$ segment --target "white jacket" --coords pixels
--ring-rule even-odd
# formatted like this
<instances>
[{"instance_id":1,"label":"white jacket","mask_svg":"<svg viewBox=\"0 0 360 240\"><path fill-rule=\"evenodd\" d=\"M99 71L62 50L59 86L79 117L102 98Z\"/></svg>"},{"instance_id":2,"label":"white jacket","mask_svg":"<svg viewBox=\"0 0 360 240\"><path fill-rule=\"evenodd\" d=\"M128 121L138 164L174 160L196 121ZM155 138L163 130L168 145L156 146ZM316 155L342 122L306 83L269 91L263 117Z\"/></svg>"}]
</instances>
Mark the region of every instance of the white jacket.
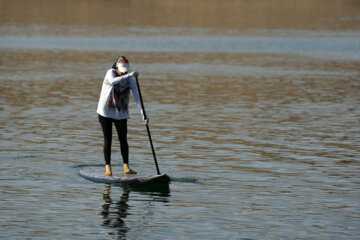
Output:
<instances>
[{"instance_id":1,"label":"white jacket","mask_svg":"<svg viewBox=\"0 0 360 240\"><path fill-rule=\"evenodd\" d=\"M99 101L97 109L98 114L104 117L111 118L119 120L124 119L129 119L130 117L128 107L130 96L130 88L140 110L142 109L141 103L137 86L136 81L130 74L128 74L121 76L118 75L115 69L109 69L106 74L103 83L102 87Z\"/></svg>"}]
</instances>

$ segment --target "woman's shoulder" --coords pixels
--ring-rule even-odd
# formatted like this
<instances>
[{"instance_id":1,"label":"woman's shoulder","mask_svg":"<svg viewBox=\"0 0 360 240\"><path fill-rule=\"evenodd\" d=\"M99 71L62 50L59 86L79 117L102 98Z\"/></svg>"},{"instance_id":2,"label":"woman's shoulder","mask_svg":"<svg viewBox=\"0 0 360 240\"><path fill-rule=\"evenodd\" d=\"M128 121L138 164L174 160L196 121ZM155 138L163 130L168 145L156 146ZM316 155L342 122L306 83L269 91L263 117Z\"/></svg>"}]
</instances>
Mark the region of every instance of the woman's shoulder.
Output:
<instances>
[{"instance_id":1,"label":"woman's shoulder","mask_svg":"<svg viewBox=\"0 0 360 240\"><path fill-rule=\"evenodd\" d=\"M114 73L112 74L116 73L116 69L111 68L107 70L107 73Z\"/></svg>"},{"instance_id":2,"label":"woman's shoulder","mask_svg":"<svg viewBox=\"0 0 360 240\"><path fill-rule=\"evenodd\" d=\"M116 70L111 68L109 69L108 69L106 73L106 77L112 77L113 78L117 76Z\"/></svg>"}]
</instances>

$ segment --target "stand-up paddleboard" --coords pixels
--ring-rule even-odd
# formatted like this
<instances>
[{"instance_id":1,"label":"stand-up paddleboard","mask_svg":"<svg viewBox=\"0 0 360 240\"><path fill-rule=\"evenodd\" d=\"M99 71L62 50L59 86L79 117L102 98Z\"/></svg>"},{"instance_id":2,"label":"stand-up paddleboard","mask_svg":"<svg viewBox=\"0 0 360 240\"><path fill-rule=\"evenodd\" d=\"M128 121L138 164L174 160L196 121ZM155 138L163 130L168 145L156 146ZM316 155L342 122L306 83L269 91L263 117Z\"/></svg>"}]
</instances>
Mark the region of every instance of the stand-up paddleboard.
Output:
<instances>
[{"instance_id":1,"label":"stand-up paddleboard","mask_svg":"<svg viewBox=\"0 0 360 240\"><path fill-rule=\"evenodd\" d=\"M105 183L115 184L132 185L140 185L138 184L144 185L153 184L168 183L170 182L170 178L168 175L164 174L147 176L143 176L131 175L123 177L117 176L104 176L104 173L91 173L87 171L83 170L79 170L79 175L86 179L94 182Z\"/></svg>"}]
</instances>

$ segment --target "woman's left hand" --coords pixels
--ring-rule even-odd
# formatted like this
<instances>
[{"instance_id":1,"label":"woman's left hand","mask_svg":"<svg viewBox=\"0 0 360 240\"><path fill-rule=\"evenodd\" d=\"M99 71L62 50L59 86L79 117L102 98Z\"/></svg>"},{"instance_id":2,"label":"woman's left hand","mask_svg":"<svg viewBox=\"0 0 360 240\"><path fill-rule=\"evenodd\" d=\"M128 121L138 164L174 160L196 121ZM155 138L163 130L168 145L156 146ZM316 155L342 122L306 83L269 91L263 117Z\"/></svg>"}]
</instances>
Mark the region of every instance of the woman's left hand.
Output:
<instances>
[{"instance_id":1,"label":"woman's left hand","mask_svg":"<svg viewBox=\"0 0 360 240\"><path fill-rule=\"evenodd\" d=\"M135 78L138 77L139 73L135 71L134 71L130 73L129 74L129 75L135 77Z\"/></svg>"},{"instance_id":2,"label":"woman's left hand","mask_svg":"<svg viewBox=\"0 0 360 240\"><path fill-rule=\"evenodd\" d=\"M150 121L149 118L145 118L143 110L141 110L142 120L143 123L147 125L148 125Z\"/></svg>"},{"instance_id":3,"label":"woman's left hand","mask_svg":"<svg viewBox=\"0 0 360 240\"><path fill-rule=\"evenodd\" d=\"M146 126L147 125L151 122L150 121L148 118L146 119L143 118L143 122Z\"/></svg>"}]
</instances>

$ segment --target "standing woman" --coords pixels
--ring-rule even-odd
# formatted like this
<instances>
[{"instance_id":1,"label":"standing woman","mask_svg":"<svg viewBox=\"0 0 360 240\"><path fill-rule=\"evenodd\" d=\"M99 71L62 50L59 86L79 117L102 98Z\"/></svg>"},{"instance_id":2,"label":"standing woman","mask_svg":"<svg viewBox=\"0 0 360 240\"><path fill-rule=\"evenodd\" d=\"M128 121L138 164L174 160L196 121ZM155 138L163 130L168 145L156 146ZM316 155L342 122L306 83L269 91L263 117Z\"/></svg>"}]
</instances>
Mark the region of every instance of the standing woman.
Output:
<instances>
[{"instance_id":1,"label":"standing woman","mask_svg":"<svg viewBox=\"0 0 360 240\"><path fill-rule=\"evenodd\" d=\"M127 121L130 117L128 107L130 96L130 90L131 90L143 117L143 123L148 124L149 120L144 118L142 107L136 82L134 78L138 76L138 72L130 72L130 66L128 60L123 56L116 59L111 69L108 70L105 76L102 87L99 101L97 111L104 136L104 157L106 165L105 168L105 176L112 176L111 165L111 154L112 132L112 124L114 124L116 128L120 144L120 148L123 160L125 174L136 174L136 171L129 168L129 149L127 139Z\"/></svg>"}]
</instances>

